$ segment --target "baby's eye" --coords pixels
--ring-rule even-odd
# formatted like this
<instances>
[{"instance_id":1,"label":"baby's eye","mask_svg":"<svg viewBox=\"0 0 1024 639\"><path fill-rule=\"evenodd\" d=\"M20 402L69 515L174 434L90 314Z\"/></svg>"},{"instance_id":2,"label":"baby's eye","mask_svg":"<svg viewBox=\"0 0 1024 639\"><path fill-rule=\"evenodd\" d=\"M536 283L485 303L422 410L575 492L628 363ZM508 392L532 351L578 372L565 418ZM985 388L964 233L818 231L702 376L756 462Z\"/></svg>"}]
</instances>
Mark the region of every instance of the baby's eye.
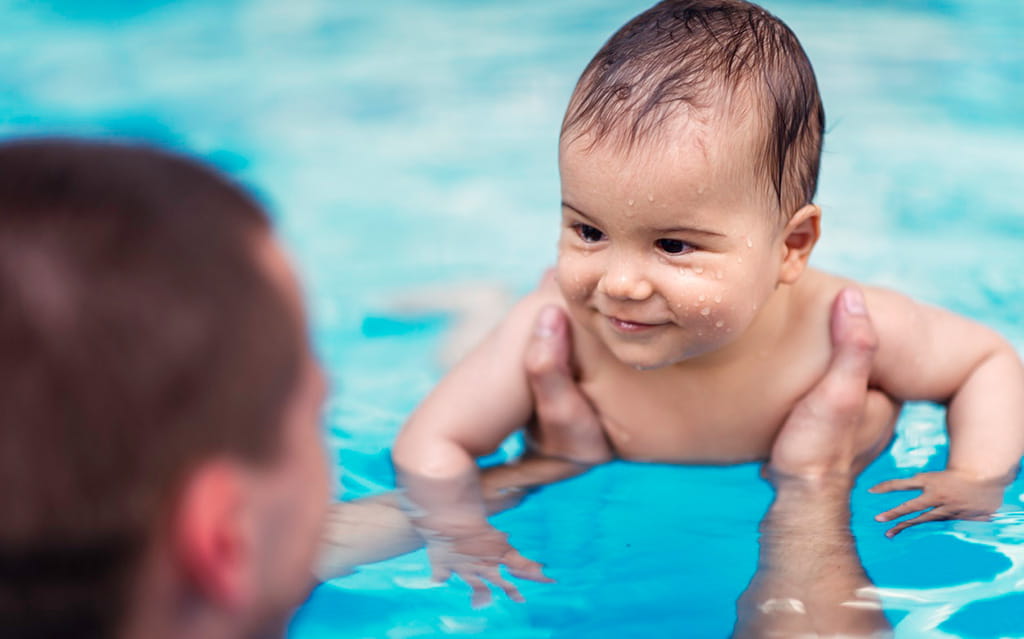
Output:
<instances>
[{"instance_id":1,"label":"baby's eye","mask_svg":"<svg viewBox=\"0 0 1024 639\"><path fill-rule=\"evenodd\" d=\"M578 223L573 225L574 228L579 237L586 243L594 243L602 240L606 237L603 232L596 228L586 224Z\"/></svg>"},{"instance_id":2,"label":"baby's eye","mask_svg":"<svg viewBox=\"0 0 1024 639\"><path fill-rule=\"evenodd\" d=\"M676 239L660 239L655 242L656 247L666 253L676 255L688 252L694 248L693 246L684 241Z\"/></svg>"}]
</instances>

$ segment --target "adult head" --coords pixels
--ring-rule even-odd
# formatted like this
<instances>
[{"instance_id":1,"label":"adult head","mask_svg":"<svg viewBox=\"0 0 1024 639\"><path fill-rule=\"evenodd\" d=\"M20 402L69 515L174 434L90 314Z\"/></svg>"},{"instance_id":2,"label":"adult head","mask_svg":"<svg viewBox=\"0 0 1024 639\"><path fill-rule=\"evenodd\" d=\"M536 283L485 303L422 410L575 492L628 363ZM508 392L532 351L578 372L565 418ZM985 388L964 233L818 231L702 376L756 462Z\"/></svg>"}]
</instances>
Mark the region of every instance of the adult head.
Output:
<instances>
[{"instance_id":1,"label":"adult head","mask_svg":"<svg viewBox=\"0 0 1024 639\"><path fill-rule=\"evenodd\" d=\"M325 383L309 348L297 284L260 207L244 192L213 171L183 157L144 147L64 140L30 140L0 144L0 450L0 623L4 636L147 637L257 636L280 631L292 608L306 595L319 526L327 500L327 469L317 421Z\"/></svg>"}]
</instances>

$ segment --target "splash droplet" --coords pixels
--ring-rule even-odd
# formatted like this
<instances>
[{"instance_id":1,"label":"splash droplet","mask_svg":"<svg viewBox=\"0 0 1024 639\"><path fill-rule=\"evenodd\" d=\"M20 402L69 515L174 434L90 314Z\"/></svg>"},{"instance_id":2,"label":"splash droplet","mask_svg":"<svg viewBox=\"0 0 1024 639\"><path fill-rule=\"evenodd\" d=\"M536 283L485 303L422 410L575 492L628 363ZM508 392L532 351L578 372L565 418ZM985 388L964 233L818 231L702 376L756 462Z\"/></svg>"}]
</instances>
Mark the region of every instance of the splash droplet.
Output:
<instances>
[{"instance_id":1,"label":"splash droplet","mask_svg":"<svg viewBox=\"0 0 1024 639\"><path fill-rule=\"evenodd\" d=\"M654 195L652 194L648 194L647 198L649 202L654 202Z\"/></svg>"},{"instance_id":2,"label":"splash droplet","mask_svg":"<svg viewBox=\"0 0 1024 639\"><path fill-rule=\"evenodd\" d=\"M748 237L746 241L746 244L748 248L752 248L753 247L753 243L751 238Z\"/></svg>"},{"instance_id":3,"label":"splash droplet","mask_svg":"<svg viewBox=\"0 0 1024 639\"><path fill-rule=\"evenodd\" d=\"M721 303L722 299L722 296L720 295L716 295L714 299L715 302L717 303Z\"/></svg>"},{"instance_id":4,"label":"splash droplet","mask_svg":"<svg viewBox=\"0 0 1024 639\"><path fill-rule=\"evenodd\" d=\"M633 206L635 202L633 199L628 199L627 202L628 206Z\"/></svg>"},{"instance_id":5,"label":"splash droplet","mask_svg":"<svg viewBox=\"0 0 1024 639\"><path fill-rule=\"evenodd\" d=\"M696 274L701 274L704 272L704 268L700 266L697 266L693 269Z\"/></svg>"},{"instance_id":6,"label":"splash droplet","mask_svg":"<svg viewBox=\"0 0 1024 639\"><path fill-rule=\"evenodd\" d=\"M722 320L718 320L715 324L716 327L720 328L724 327L724 321Z\"/></svg>"},{"instance_id":7,"label":"splash droplet","mask_svg":"<svg viewBox=\"0 0 1024 639\"><path fill-rule=\"evenodd\" d=\"M706 300L706 296L702 294L703 295L699 295L698 299L701 303L702 302Z\"/></svg>"},{"instance_id":8,"label":"splash droplet","mask_svg":"<svg viewBox=\"0 0 1024 639\"><path fill-rule=\"evenodd\" d=\"M705 307L701 309L700 313L702 316L706 316L710 315L711 310L709 307Z\"/></svg>"}]
</instances>

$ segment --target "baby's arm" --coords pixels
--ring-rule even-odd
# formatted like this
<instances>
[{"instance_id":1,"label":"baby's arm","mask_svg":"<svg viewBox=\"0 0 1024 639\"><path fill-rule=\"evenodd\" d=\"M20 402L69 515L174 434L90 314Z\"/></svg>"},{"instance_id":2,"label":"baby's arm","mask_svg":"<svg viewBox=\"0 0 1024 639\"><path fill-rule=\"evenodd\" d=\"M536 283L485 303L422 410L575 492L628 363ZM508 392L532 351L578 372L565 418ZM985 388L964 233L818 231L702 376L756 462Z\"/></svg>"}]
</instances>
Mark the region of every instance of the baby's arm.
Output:
<instances>
[{"instance_id":1,"label":"baby's arm","mask_svg":"<svg viewBox=\"0 0 1024 639\"><path fill-rule=\"evenodd\" d=\"M923 473L911 478L884 482L871 490L878 492L919 489L923 494L877 517L884 522L921 510L932 509L897 525L889 532L890 536L913 524L949 518L973 518L990 515L1002 502L1002 489L1015 477L1024 449L1024 367L1011 344L989 328L947 311L914 302L901 294L879 289L867 289L868 300L881 342L871 383L899 400L927 400L948 404L947 420L950 443L947 470L940 473Z\"/></svg>"},{"instance_id":2,"label":"baby's arm","mask_svg":"<svg viewBox=\"0 0 1024 639\"><path fill-rule=\"evenodd\" d=\"M406 423L395 444L392 457L414 522L426 538L437 578L443 580L456 571L480 595L486 592L483 579L501 585L513 598L519 594L501 577L497 567L504 564L517 576L543 581L540 565L523 558L505 541L505 536L488 524L475 458L492 452L508 434L525 424L533 411L533 402L522 359L539 308L557 298L557 288L548 280L516 306L505 320L439 383Z\"/></svg>"}]
</instances>

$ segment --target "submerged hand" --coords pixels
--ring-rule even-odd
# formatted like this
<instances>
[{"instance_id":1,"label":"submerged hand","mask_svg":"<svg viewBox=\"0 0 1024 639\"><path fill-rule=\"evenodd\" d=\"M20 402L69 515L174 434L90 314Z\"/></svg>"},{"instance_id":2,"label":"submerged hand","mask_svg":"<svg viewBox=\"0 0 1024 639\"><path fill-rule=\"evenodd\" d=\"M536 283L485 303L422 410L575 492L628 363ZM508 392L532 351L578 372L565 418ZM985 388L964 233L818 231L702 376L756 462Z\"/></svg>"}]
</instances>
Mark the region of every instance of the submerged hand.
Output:
<instances>
[{"instance_id":1,"label":"submerged hand","mask_svg":"<svg viewBox=\"0 0 1024 639\"><path fill-rule=\"evenodd\" d=\"M910 478L887 480L868 490L873 493L886 493L898 491L920 490L921 494L875 517L877 521L891 521L915 512L924 511L914 517L901 521L886 532L886 536L891 538L908 527L927 522L955 519L979 521L986 520L1002 505L1005 487L1009 482L1004 478L979 478L969 473L953 470L920 473Z\"/></svg>"},{"instance_id":2,"label":"submerged hand","mask_svg":"<svg viewBox=\"0 0 1024 639\"><path fill-rule=\"evenodd\" d=\"M519 602L525 601L517 587L502 576L500 566L504 565L513 576L534 581L549 583L553 581L543 574L542 565L524 557L508 543L506 535L484 522L456 526L446 525L443 530L420 529L427 542L427 549L433 568L433 578L441 582L446 581L454 573L469 585L472 591L472 606L477 607L490 602L491 594L486 582L499 586L511 600Z\"/></svg>"}]
</instances>

